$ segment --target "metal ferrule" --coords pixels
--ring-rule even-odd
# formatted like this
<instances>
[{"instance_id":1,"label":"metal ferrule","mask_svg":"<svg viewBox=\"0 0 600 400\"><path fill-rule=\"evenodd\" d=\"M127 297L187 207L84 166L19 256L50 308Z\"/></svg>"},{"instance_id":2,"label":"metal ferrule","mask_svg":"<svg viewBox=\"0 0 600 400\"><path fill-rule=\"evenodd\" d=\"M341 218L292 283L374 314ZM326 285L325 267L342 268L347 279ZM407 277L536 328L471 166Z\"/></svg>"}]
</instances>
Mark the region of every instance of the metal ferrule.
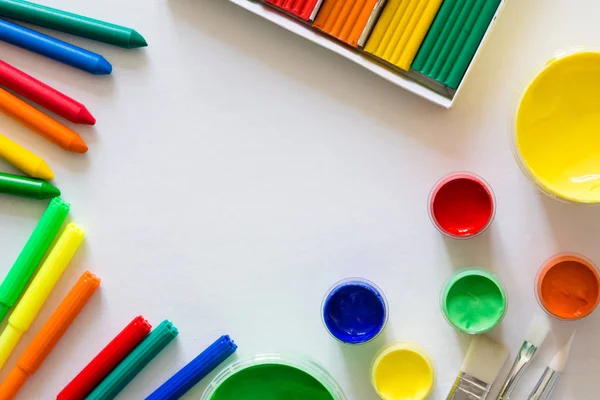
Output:
<instances>
[{"instance_id":1,"label":"metal ferrule","mask_svg":"<svg viewBox=\"0 0 600 400\"><path fill-rule=\"evenodd\" d=\"M510 396L514 390L518 382L526 368L535 355L538 349L536 346L527 341L525 341L522 346L515 361L505 382L505 383L496 400L509 400Z\"/></svg>"},{"instance_id":2,"label":"metal ferrule","mask_svg":"<svg viewBox=\"0 0 600 400\"><path fill-rule=\"evenodd\" d=\"M545 400L549 399L551 394L559 379L560 373L548 367L547 367L530 396L529 395L528 400Z\"/></svg>"},{"instance_id":3,"label":"metal ferrule","mask_svg":"<svg viewBox=\"0 0 600 400\"><path fill-rule=\"evenodd\" d=\"M492 387L484 382L461 371L461 372L456 379L452 388L446 399L447 400L484 400Z\"/></svg>"}]
</instances>

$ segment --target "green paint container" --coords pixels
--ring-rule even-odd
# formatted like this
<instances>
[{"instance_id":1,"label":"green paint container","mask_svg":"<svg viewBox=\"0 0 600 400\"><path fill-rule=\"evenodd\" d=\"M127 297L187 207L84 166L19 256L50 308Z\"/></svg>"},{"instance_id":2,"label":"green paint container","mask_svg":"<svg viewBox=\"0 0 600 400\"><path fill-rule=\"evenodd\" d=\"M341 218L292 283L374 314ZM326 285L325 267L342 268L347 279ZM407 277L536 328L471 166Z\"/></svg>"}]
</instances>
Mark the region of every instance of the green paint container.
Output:
<instances>
[{"instance_id":1,"label":"green paint container","mask_svg":"<svg viewBox=\"0 0 600 400\"><path fill-rule=\"evenodd\" d=\"M480 334L490 330L500 323L506 313L508 301L505 287L497 276L489 272L475 268L466 268L453 275L444 286L441 296L441 310L448 323L461 332L469 334Z\"/></svg>"},{"instance_id":2,"label":"green paint container","mask_svg":"<svg viewBox=\"0 0 600 400\"><path fill-rule=\"evenodd\" d=\"M282 399L291 400L347 400L340 387L327 371L313 361L277 354L265 354L243 361L237 361L225 367L208 386L200 400L278 400Z\"/></svg>"}]
</instances>

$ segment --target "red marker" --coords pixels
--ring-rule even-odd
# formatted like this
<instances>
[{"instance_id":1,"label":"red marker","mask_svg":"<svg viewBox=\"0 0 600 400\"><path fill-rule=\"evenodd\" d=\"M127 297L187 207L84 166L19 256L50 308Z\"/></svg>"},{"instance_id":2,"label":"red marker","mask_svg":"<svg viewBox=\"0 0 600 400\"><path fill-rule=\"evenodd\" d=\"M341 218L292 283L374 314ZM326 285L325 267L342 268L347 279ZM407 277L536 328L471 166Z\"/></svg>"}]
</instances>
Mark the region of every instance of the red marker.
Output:
<instances>
[{"instance_id":1,"label":"red marker","mask_svg":"<svg viewBox=\"0 0 600 400\"><path fill-rule=\"evenodd\" d=\"M0 84L8 89L13 91L70 121L79 124L94 125L96 120L84 105L54 89L40 81L25 73L0 60Z\"/></svg>"},{"instance_id":2,"label":"red marker","mask_svg":"<svg viewBox=\"0 0 600 400\"><path fill-rule=\"evenodd\" d=\"M429 211L432 221L438 230L449 237L461 239L477 236L485 230L492 222L495 212L495 199L491 187L480 177L474 174L466 172L457 172L446 176L436 183L430 195L429 204Z\"/></svg>"},{"instance_id":3,"label":"red marker","mask_svg":"<svg viewBox=\"0 0 600 400\"><path fill-rule=\"evenodd\" d=\"M76 400L83 399L146 337L151 329L151 325L140 315L132 321L78 374L57 396L57 400Z\"/></svg>"}]
</instances>

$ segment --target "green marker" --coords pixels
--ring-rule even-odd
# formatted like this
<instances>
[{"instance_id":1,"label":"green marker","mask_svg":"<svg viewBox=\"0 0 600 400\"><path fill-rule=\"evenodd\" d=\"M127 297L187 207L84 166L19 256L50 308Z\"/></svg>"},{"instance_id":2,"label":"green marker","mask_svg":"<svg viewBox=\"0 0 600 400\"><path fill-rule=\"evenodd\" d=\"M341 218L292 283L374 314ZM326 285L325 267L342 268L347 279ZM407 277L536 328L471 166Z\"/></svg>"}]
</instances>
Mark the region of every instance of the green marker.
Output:
<instances>
[{"instance_id":1,"label":"green marker","mask_svg":"<svg viewBox=\"0 0 600 400\"><path fill-rule=\"evenodd\" d=\"M49 247L60 228L70 210L70 205L59 198L55 198L50 203L14 264L0 285L0 322L4 319L9 309L15 304Z\"/></svg>"},{"instance_id":2,"label":"green marker","mask_svg":"<svg viewBox=\"0 0 600 400\"><path fill-rule=\"evenodd\" d=\"M139 33L132 29L60 10L21 0L0 0L0 16L13 19L86 38L129 49L143 47L147 46L147 42Z\"/></svg>"},{"instance_id":3,"label":"green marker","mask_svg":"<svg viewBox=\"0 0 600 400\"><path fill-rule=\"evenodd\" d=\"M6 173L0 173L0 193L37 199L47 199L57 197L61 194L58 188L44 181L40 180Z\"/></svg>"},{"instance_id":4,"label":"green marker","mask_svg":"<svg viewBox=\"0 0 600 400\"><path fill-rule=\"evenodd\" d=\"M84 399L89 400L106 400L115 398L155 356L173 340L177 336L178 332L177 328L168 320L164 320L161 324L154 329L99 385Z\"/></svg>"}]
</instances>

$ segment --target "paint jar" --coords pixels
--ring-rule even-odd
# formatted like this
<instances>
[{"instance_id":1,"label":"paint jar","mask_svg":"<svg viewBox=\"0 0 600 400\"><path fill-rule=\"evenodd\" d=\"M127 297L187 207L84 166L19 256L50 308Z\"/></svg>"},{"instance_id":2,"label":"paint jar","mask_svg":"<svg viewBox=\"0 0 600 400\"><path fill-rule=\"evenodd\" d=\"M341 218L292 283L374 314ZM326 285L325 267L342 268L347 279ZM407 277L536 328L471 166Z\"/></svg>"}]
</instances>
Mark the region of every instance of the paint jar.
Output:
<instances>
[{"instance_id":1,"label":"paint jar","mask_svg":"<svg viewBox=\"0 0 600 400\"><path fill-rule=\"evenodd\" d=\"M540 306L550 315L561 320L576 320L584 318L592 313L596 308L600 300L600 274L596 265L589 259L581 255L573 253L561 253L547 260L541 267L536 277L535 290L536 297Z\"/></svg>"},{"instance_id":2,"label":"paint jar","mask_svg":"<svg viewBox=\"0 0 600 400\"><path fill-rule=\"evenodd\" d=\"M492 222L495 214L495 196L489 184L479 176L468 172L456 172L445 176L436 183L429 196L429 213L431 221L440 232L449 237L456 239L463 239L475 237L487 229Z\"/></svg>"},{"instance_id":3,"label":"paint jar","mask_svg":"<svg viewBox=\"0 0 600 400\"><path fill-rule=\"evenodd\" d=\"M336 400L347 400L341 388L325 369L313 361L300 357L277 354L264 354L245 360L233 362L220 371L203 393L201 400L233 400L286 399Z\"/></svg>"},{"instance_id":4,"label":"paint jar","mask_svg":"<svg viewBox=\"0 0 600 400\"><path fill-rule=\"evenodd\" d=\"M570 53L562 53L548 62L545 67L526 88L519 99L514 118L511 122L513 148L516 160L527 177L543 192L555 198L576 203L600 203L600 157L598 151L598 133L600 129L600 89L600 52L574 51Z\"/></svg>"},{"instance_id":5,"label":"paint jar","mask_svg":"<svg viewBox=\"0 0 600 400\"><path fill-rule=\"evenodd\" d=\"M368 280L360 278L349 278L338 282L331 287L324 297L322 304L322 319L325 327L332 336L339 341L346 344L361 344L369 342L378 336L385 328L388 317L388 306L386 298L380 288Z\"/></svg>"},{"instance_id":6,"label":"paint jar","mask_svg":"<svg viewBox=\"0 0 600 400\"><path fill-rule=\"evenodd\" d=\"M377 355L372 365L371 372L371 382L375 391L382 400L422 400L428 397L432 390L435 382L435 372L431 360L418 344L410 341L402 341L390 345L382 349Z\"/></svg>"},{"instance_id":7,"label":"paint jar","mask_svg":"<svg viewBox=\"0 0 600 400\"><path fill-rule=\"evenodd\" d=\"M508 301L507 293L503 284L497 276L489 272L476 268L466 268L453 275L447 282L442 291L440 303L442 312L447 322L460 332L471 334L479 334L487 332L500 323L506 313Z\"/></svg>"}]
</instances>

